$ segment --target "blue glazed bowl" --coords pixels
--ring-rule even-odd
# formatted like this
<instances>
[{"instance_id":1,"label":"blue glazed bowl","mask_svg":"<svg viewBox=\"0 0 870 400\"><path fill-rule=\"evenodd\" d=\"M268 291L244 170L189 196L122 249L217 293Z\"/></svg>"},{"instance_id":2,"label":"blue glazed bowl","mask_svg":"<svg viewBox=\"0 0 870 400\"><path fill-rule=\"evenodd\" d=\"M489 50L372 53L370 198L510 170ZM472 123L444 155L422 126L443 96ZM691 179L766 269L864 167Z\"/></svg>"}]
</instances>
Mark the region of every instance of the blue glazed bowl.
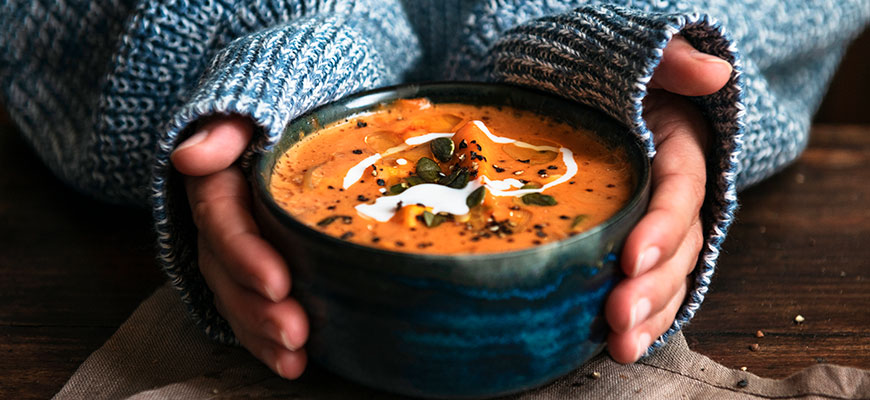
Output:
<instances>
[{"instance_id":1,"label":"blue glazed bowl","mask_svg":"<svg viewBox=\"0 0 870 400\"><path fill-rule=\"evenodd\" d=\"M576 368L602 350L608 329L602 313L605 298L621 276L617 261L624 239L646 210L649 193L649 159L627 128L584 106L543 93L512 86L475 83L436 83L392 87L364 92L318 108L290 123L277 147L255 157L252 172L255 215L265 235L285 256L292 270L293 294L304 306L310 319L311 334L306 348L311 359L338 374L369 386L401 394L439 398L491 397L517 392L545 384ZM593 229L568 239L519 251L492 254L438 255L399 253L346 242L314 230L295 220L276 204L268 189L275 161L300 138L333 121L342 120L397 99L423 97L435 102L509 106L544 114L597 133L605 145L626 151L636 178L632 198L620 212Z\"/></svg>"}]
</instances>

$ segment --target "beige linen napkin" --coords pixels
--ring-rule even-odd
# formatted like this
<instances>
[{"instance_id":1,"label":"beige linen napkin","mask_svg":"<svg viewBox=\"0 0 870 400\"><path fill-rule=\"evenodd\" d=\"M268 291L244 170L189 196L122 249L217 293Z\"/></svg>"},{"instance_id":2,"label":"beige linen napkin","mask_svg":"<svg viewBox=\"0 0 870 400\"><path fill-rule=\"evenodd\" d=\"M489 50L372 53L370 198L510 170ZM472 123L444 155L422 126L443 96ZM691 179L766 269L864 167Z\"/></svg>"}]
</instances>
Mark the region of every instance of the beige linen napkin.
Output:
<instances>
[{"instance_id":1,"label":"beige linen napkin","mask_svg":"<svg viewBox=\"0 0 870 400\"><path fill-rule=\"evenodd\" d=\"M54 399L208 399L231 398L354 399L397 399L402 397L370 389L348 381L315 366L310 367L300 380L292 381L282 380L242 349L223 346L210 342L188 319L178 296L170 287L164 286L147 299L106 343L85 361ZM870 399L870 371L822 364L813 366L782 380L761 378L744 371L729 369L689 349L680 333L655 354L635 364L621 366L603 353L572 373L542 388L507 397L511 399L726 399Z\"/></svg>"}]
</instances>

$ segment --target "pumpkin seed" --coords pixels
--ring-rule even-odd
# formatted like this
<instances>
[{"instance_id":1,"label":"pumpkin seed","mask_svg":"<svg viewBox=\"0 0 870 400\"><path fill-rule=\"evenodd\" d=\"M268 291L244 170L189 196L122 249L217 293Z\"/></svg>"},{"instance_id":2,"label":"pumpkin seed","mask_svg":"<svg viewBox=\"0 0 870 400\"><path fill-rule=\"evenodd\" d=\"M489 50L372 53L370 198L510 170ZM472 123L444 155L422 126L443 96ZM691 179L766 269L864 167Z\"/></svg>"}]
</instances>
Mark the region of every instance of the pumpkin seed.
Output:
<instances>
[{"instance_id":1,"label":"pumpkin seed","mask_svg":"<svg viewBox=\"0 0 870 400\"><path fill-rule=\"evenodd\" d=\"M418 176L410 176L405 179L408 185L411 186L415 186L421 184L426 183L423 179Z\"/></svg>"},{"instance_id":2,"label":"pumpkin seed","mask_svg":"<svg viewBox=\"0 0 870 400\"><path fill-rule=\"evenodd\" d=\"M340 218L337 216L331 216L324 218L317 223L316 225L319 227L325 227L329 225L337 219Z\"/></svg>"},{"instance_id":3,"label":"pumpkin seed","mask_svg":"<svg viewBox=\"0 0 870 400\"><path fill-rule=\"evenodd\" d=\"M391 186L390 187L388 191L389 195L396 195L401 193L405 191L409 186L409 184L404 182L402 183L395 184Z\"/></svg>"},{"instance_id":4,"label":"pumpkin seed","mask_svg":"<svg viewBox=\"0 0 870 400\"><path fill-rule=\"evenodd\" d=\"M543 186L539 183L535 182L530 182L525 184L519 189L538 189L542 187Z\"/></svg>"},{"instance_id":5,"label":"pumpkin seed","mask_svg":"<svg viewBox=\"0 0 870 400\"><path fill-rule=\"evenodd\" d=\"M435 182L438 180L441 169L439 165L433 160L426 157L422 157L418 162L416 168L416 172L418 176L427 182Z\"/></svg>"},{"instance_id":6,"label":"pumpkin seed","mask_svg":"<svg viewBox=\"0 0 870 400\"><path fill-rule=\"evenodd\" d=\"M433 154L439 161L444 162L448 162L452 157L454 153L455 148L455 144L450 138L442 137L443 138L438 138L430 142L430 148Z\"/></svg>"},{"instance_id":7,"label":"pumpkin seed","mask_svg":"<svg viewBox=\"0 0 870 400\"><path fill-rule=\"evenodd\" d=\"M557 202L553 196L541 194L542 193L530 193L522 196L521 198L524 204L529 205L548 206L552 206L557 204Z\"/></svg>"},{"instance_id":8,"label":"pumpkin seed","mask_svg":"<svg viewBox=\"0 0 870 400\"><path fill-rule=\"evenodd\" d=\"M588 215L584 214L581 214L576 216L572 222L571 227L572 229L575 228L582 223L588 219Z\"/></svg>"},{"instance_id":9,"label":"pumpkin seed","mask_svg":"<svg viewBox=\"0 0 870 400\"><path fill-rule=\"evenodd\" d=\"M447 219L444 215L438 214L434 214L429 211L424 211L423 215L423 219L426 226L430 228L436 227L442 223Z\"/></svg>"},{"instance_id":10,"label":"pumpkin seed","mask_svg":"<svg viewBox=\"0 0 870 400\"><path fill-rule=\"evenodd\" d=\"M482 203L483 200L486 193L486 190L484 186L482 186L470 193L466 200L466 205L470 208L477 206Z\"/></svg>"},{"instance_id":11,"label":"pumpkin seed","mask_svg":"<svg viewBox=\"0 0 870 400\"><path fill-rule=\"evenodd\" d=\"M468 173L467 169L461 167L456 169L449 175L441 178L438 182L439 184L454 188L460 189L465 187L468 181Z\"/></svg>"}]
</instances>

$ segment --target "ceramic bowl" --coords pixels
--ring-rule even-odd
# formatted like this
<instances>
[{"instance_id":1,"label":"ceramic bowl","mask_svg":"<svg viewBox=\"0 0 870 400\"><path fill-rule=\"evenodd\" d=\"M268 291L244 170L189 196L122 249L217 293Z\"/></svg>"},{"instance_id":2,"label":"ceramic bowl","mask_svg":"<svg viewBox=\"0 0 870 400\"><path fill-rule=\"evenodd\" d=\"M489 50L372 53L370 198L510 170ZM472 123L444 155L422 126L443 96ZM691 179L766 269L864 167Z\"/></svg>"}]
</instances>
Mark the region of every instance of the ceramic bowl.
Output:
<instances>
[{"instance_id":1,"label":"ceramic bowl","mask_svg":"<svg viewBox=\"0 0 870 400\"><path fill-rule=\"evenodd\" d=\"M507 85L471 83L435 83L390 87L357 94L315 109L290 123L277 146L253 159L252 178L255 215L265 235L290 263L293 284L292 295L304 305L310 320L310 337L306 347L311 360L344 377L375 388L408 395L438 398L490 397L521 391L547 383L573 370L602 350L608 328L602 313L606 296L622 276L617 262L624 239L646 210L649 193L649 159L628 129L590 108L543 93ZM402 253L363 246L334 238L299 223L276 204L268 190L274 162L304 134L308 134L329 123L348 118L399 98L425 97L434 103L455 102L478 105L502 105L537 112L595 132L608 147L625 149L636 177L632 197L621 211L597 227L568 239L519 251L473 255L434 255Z\"/></svg>"}]
</instances>

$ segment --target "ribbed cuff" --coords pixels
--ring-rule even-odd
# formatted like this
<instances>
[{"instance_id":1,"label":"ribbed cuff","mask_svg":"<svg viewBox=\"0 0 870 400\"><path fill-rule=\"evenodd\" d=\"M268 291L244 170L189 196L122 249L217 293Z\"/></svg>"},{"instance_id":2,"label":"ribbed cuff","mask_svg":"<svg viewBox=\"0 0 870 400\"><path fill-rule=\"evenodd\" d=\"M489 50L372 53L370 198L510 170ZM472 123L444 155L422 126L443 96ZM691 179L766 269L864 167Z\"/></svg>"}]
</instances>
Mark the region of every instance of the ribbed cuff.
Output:
<instances>
[{"instance_id":1,"label":"ribbed cuff","mask_svg":"<svg viewBox=\"0 0 870 400\"><path fill-rule=\"evenodd\" d=\"M407 68L418 56L416 41L397 7L380 7L376 17L363 12L344 15L316 16L262 31L234 41L214 58L188 101L176 113L159 143L153 172L152 191L153 212L158 239L158 258L172 285L178 290L192 317L211 338L223 343L238 344L228 324L215 308L212 294L201 275L197 265L196 232L180 177L172 168L169 157L175 146L192 133L198 119L205 116L236 114L250 117L263 133L253 140L252 151L265 149L276 142L287 123L293 118L316 106L358 91L396 82L399 71Z\"/></svg>"},{"instance_id":2,"label":"ribbed cuff","mask_svg":"<svg viewBox=\"0 0 870 400\"><path fill-rule=\"evenodd\" d=\"M669 330L653 343L648 352L666 344L668 337L683 327L694 315L702 303L714 272L720 249L737 207L736 182L737 163L741 150L744 127L742 68L738 54L727 34L715 20L704 14L658 14L611 6L581 7L561 15L535 20L508 31L490 49L486 66L492 79L546 90L601 110L627 125L645 145L651 158L656 155L652 135L642 117L642 100L647 93L647 86L669 40L678 33L699 50L722 58L730 62L734 68L731 78L723 89L712 95L693 98L709 121L713 130L715 149L707 161L708 175L706 199L702 209L705 243L699 258L686 299Z\"/></svg>"}]
</instances>

